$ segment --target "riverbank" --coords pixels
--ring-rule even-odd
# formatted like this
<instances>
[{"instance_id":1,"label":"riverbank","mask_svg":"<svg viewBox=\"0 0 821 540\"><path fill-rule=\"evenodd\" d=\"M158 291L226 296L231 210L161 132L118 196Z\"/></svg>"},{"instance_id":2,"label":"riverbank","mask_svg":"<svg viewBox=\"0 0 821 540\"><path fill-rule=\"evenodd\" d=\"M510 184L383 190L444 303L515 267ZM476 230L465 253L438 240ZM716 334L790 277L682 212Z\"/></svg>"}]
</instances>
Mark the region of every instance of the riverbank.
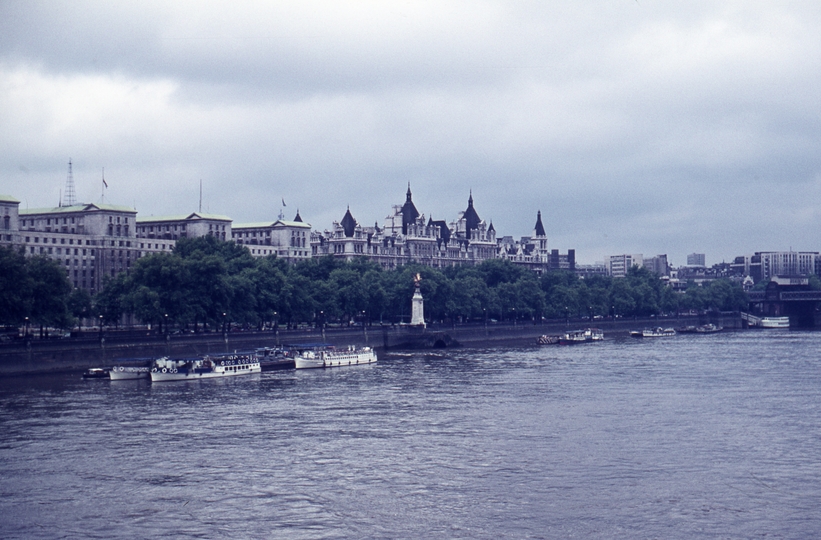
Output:
<instances>
[{"instance_id":1,"label":"riverbank","mask_svg":"<svg viewBox=\"0 0 821 540\"><path fill-rule=\"evenodd\" d=\"M632 329L654 326L675 327L709 322L696 316L674 318L622 319L553 321L536 324L530 322L445 325L433 325L426 328L393 325L316 329L187 334L173 335L103 333L63 339L21 341L3 345L0 349L0 375L8 375L81 371L91 367L109 367L116 364L127 365L142 364L160 356L191 357L291 344L324 342L337 346L354 345L375 347L378 351L395 350L535 344L537 337L544 334L559 334L567 330L592 326L601 328L607 337L626 335ZM713 316L710 321L728 328L741 328L741 321L737 314L726 314L717 319Z\"/></svg>"}]
</instances>

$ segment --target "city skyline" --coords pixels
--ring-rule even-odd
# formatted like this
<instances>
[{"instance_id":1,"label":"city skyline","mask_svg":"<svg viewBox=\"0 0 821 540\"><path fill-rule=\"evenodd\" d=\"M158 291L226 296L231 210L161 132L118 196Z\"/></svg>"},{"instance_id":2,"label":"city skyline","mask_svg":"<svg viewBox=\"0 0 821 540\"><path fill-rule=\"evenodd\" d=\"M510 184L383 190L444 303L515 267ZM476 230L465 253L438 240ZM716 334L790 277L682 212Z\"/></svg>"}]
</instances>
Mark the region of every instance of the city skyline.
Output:
<instances>
[{"instance_id":1,"label":"city skyline","mask_svg":"<svg viewBox=\"0 0 821 540\"><path fill-rule=\"evenodd\" d=\"M319 231L341 218L347 205L360 224L381 221L411 182L419 211L436 219L454 220L472 190L478 212L504 236L528 236L540 210L551 248L575 249L580 263L590 264L619 253L667 254L672 265L682 265L691 252L705 253L710 264L763 250L817 251L821 245L821 164L816 90L821 76L821 7L811 1L774 5L765 2L689 3L685 6L626 1L608 4L406 3L252 3L223 8L182 3L145 3L137 7L90 2L61 6L38 2L0 3L0 191L20 199L22 209L55 205L65 184L67 160L73 158L77 200L99 203L105 167L106 202L133 205L144 216L197 211L202 180L204 211L230 215L240 223L276 218L282 198Z\"/></svg>"}]
</instances>

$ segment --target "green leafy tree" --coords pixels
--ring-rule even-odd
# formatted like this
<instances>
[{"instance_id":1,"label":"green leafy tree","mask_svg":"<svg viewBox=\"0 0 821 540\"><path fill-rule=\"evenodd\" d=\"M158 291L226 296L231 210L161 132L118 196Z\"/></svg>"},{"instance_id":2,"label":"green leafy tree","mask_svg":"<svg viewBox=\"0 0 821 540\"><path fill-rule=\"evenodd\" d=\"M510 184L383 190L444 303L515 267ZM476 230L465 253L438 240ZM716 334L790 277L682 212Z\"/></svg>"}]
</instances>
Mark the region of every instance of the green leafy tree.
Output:
<instances>
[{"instance_id":1,"label":"green leafy tree","mask_svg":"<svg viewBox=\"0 0 821 540\"><path fill-rule=\"evenodd\" d=\"M68 298L72 289L62 265L41 255L27 259L28 273L31 285L31 321L40 325L41 338L44 333L44 326L51 326L66 328L72 320L68 311Z\"/></svg>"},{"instance_id":2,"label":"green leafy tree","mask_svg":"<svg viewBox=\"0 0 821 540\"><path fill-rule=\"evenodd\" d=\"M80 288L74 288L71 292L68 298L68 308L70 313L78 325L84 319L90 318L92 315L92 298L90 294L87 290Z\"/></svg>"},{"instance_id":3,"label":"green leafy tree","mask_svg":"<svg viewBox=\"0 0 821 540\"><path fill-rule=\"evenodd\" d=\"M0 247L0 324L20 324L31 310L31 288L25 256L19 251L10 248Z\"/></svg>"}]
</instances>

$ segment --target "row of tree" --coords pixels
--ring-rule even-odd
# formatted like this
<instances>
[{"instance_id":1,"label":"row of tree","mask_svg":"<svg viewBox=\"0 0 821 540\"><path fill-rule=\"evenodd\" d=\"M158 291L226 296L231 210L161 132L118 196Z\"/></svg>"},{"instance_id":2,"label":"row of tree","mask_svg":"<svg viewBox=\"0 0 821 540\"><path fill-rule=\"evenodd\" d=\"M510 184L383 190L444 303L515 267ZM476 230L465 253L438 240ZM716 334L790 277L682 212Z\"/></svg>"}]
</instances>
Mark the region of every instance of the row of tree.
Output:
<instances>
[{"instance_id":1,"label":"row of tree","mask_svg":"<svg viewBox=\"0 0 821 540\"><path fill-rule=\"evenodd\" d=\"M35 324L67 327L80 317L100 317L108 324L116 324L127 314L141 322L161 326L217 327L229 323L260 327L272 324L325 323L358 321L379 322L408 322L416 272L422 275L421 290L425 300L425 317L431 321L458 320L518 319L531 320L602 316L644 316L694 309L745 310L749 301L738 283L718 279L705 288L692 284L683 294L675 292L655 275L642 268L632 268L625 279L597 276L581 279L569 272L550 272L539 276L506 260L488 260L478 265L438 269L411 264L387 271L363 257L347 263L330 257L314 258L292 265L274 257L254 258L245 247L210 237L178 240L174 252L147 256L136 261L129 272L110 279L93 299L80 290L72 290L60 265L44 258L28 258L11 250L3 250L0 258L2 286L1 311L4 323L19 323L26 316Z\"/></svg>"}]
</instances>

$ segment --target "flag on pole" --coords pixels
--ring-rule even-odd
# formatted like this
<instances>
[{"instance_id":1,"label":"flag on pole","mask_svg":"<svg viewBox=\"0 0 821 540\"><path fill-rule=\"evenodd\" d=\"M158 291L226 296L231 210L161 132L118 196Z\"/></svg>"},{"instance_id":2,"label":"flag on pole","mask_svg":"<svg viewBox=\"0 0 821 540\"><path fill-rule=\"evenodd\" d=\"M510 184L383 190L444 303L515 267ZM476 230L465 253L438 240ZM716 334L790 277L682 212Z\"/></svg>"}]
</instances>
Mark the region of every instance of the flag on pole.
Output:
<instances>
[{"instance_id":1,"label":"flag on pole","mask_svg":"<svg viewBox=\"0 0 821 540\"><path fill-rule=\"evenodd\" d=\"M105 188L108 188L108 185L104 178L104 167L103 170L102 182Z\"/></svg>"},{"instance_id":2,"label":"flag on pole","mask_svg":"<svg viewBox=\"0 0 821 540\"><path fill-rule=\"evenodd\" d=\"M282 198L282 204L283 208L285 206L287 206L284 200L284 198Z\"/></svg>"}]
</instances>

